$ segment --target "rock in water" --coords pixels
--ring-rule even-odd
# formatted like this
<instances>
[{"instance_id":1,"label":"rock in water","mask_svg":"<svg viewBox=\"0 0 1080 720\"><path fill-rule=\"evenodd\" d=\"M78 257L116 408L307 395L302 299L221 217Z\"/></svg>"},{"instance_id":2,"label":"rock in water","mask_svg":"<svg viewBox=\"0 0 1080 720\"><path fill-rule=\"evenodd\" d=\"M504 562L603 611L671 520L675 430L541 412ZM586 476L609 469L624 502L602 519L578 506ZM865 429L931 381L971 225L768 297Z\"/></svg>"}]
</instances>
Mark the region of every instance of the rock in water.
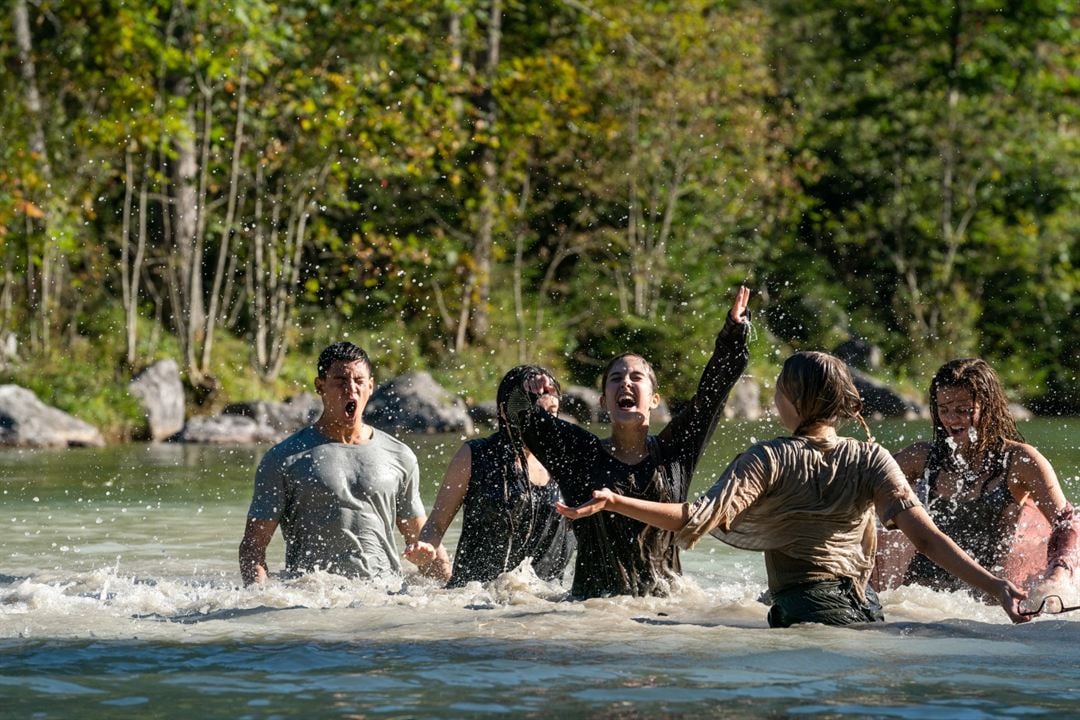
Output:
<instances>
[{"instance_id":1,"label":"rock in water","mask_svg":"<svg viewBox=\"0 0 1080 720\"><path fill-rule=\"evenodd\" d=\"M413 371L397 377L378 387L369 401L364 419L382 430L436 433L457 433L472 434L473 424L463 400L453 395L435 381L430 374L422 371Z\"/></svg>"},{"instance_id":2,"label":"rock in water","mask_svg":"<svg viewBox=\"0 0 1080 720\"><path fill-rule=\"evenodd\" d=\"M87 423L67 413L43 403L34 392L16 385L0 385L0 446L23 447L101 447L106 444L99 430Z\"/></svg>"}]
</instances>

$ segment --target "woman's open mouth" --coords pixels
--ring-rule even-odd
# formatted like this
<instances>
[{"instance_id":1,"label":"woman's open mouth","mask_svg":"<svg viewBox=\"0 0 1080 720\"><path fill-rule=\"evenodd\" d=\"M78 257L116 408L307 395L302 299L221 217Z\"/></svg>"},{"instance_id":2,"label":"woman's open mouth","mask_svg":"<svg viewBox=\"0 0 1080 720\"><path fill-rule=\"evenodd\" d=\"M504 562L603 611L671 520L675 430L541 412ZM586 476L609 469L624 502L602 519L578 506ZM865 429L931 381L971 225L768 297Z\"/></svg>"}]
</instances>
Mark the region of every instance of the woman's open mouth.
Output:
<instances>
[{"instance_id":1,"label":"woman's open mouth","mask_svg":"<svg viewBox=\"0 0 1080 720\"><path fill-rule=\"evenodd\" d=\"M636 405L635 400L631 397L624 397L617 400L617 405L620 409L627 410L633 409Z\"/></svg>"}]
</instances>

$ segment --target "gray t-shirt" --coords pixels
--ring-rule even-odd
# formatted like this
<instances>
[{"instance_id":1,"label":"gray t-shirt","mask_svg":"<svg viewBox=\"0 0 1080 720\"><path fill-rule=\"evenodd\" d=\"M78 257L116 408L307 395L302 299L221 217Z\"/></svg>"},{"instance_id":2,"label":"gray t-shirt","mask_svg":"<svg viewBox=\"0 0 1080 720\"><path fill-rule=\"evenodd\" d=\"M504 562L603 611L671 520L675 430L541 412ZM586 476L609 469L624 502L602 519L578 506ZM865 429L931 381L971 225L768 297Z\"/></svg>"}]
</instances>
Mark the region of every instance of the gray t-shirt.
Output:
<instances>
[{"instance_id":1,"label":"gray t-shirt","mask_svg":"<svg viewBox=\"0 0 1080 720\"><path fill-rule=\"evenodd\" d=\"M419 469L414 453L403 443L376 428L367 444L347 444L329 440L310 425L274 446L264 456L256 472L253 497L247 517L280 522L286 546L286 569L293 572L319 568L339 574L369 578L400 573L401 565L395 539L395 520L407 520L425 515L419 492Z\"/></svg>"}]
</instances>

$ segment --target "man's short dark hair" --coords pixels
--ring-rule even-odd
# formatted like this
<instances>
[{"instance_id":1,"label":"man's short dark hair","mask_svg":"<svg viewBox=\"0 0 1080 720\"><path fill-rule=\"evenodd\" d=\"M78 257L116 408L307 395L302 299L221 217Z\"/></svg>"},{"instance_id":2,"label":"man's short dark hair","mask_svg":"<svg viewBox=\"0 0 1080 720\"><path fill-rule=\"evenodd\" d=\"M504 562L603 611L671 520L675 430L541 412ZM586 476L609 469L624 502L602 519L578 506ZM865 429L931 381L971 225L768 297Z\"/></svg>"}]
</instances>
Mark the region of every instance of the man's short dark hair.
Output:
<instances>
[{"instance_id":1,"label":"man's short dark hair","mask_svg":"<svg viewBox=\"0 0 1080 720\"><path fill-rule=\"evenodd\" d=\"M326 378L327 373L334 362L340 361L346 363L362 361L371 375L373 371L372 364L368 355L362 348L348 341L341 341L328 346L321 352L317 362L317 373L319 378Z\"/></svg>"}]
</instances>

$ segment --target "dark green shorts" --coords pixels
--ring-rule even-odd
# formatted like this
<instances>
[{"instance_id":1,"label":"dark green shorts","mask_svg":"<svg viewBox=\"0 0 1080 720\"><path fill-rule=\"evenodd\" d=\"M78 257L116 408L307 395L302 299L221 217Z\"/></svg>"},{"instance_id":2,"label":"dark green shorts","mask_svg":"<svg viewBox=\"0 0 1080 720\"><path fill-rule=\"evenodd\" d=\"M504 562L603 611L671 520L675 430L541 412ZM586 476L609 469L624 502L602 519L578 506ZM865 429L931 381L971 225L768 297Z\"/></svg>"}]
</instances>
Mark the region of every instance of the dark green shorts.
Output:
<instances>
[{"instance_id":1,"label":"dark green shorts","mask_svg":"<svg viewBox=\"0 0 1080 720\"><path fill-rule=\"evenodd\" d=\"M847 625L857 623L885 621L882 609L875 591L867 586L865 590L865 602L858 597L853 581L847 577L837 580L818 581L789 587L774 594L768 620L770 627L781 628L800 623L818 623L832 625Z\"/></svg>"}]
</instances>

